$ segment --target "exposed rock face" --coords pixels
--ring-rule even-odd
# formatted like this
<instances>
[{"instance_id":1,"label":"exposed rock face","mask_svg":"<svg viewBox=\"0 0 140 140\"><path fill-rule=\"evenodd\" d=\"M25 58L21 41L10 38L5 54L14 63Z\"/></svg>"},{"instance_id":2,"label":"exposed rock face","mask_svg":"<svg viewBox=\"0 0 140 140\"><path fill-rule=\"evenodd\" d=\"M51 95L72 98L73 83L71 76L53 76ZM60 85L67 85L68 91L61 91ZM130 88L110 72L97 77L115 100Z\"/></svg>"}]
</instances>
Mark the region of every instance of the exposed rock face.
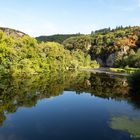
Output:
<instances>
[{"instance_id":1,"label":"exposed rock face","mask_svg":"<svg viewBox=\"0 0 140 140\"><path fill-rule=\"evenodd\" d=\"M10 35L14 37L15 38L19 38L25 35L26 35L26 34L20 31L8 28L6 28L0 27L0 31L1 29L6 35Z\"/></svg>"},{"instance_id":2,"label":"exposed rock face","mask_svg":"<svg viewBox=\"0 0 140 140\"><path fill-rule=\"evenodd\" d=\"M115 63L116 59L120 59L121 60L123 56L128 54L130 50L131 49L127 46L122 46L119 51L113 53L109 55L108 55L106 60L104 60L100 58L98 58L96 59L100 65L104 67L105 66L110 67L114 67L115 65Z\"/></svg>"},{"instance_id":3,"label":"exposed rock face","mask_svg":"<svg viewBox=\"0 0 140 140\"><path fill-rule=\"evenodd\" d=\"M106 61L106 66L111 67L113 67L115 61L115 57L116 57L115 53L114 53L110 55L109 56Z\"/></svg>"},{"instance_id":4,"label":"exposed rock face","mask_svg":"<svg viewBox=\"0 0 140 140\"><path fill-rule=\"evenodd\" d=\"M123 54L127 54L127 51L131 48L127 46L123 46L121 50L121 51Z\"/></svg>"},{"instance_id":5,"label":"exposed rock face","mask_svg":"<svg viewBox=\"0 0 140 140\"><path fill-rule=\"evenodd\" d=\"M104 65L102 59L98 58L95 60L100 64L98 65L103 66Z\"/></svg>"}]
</instances>

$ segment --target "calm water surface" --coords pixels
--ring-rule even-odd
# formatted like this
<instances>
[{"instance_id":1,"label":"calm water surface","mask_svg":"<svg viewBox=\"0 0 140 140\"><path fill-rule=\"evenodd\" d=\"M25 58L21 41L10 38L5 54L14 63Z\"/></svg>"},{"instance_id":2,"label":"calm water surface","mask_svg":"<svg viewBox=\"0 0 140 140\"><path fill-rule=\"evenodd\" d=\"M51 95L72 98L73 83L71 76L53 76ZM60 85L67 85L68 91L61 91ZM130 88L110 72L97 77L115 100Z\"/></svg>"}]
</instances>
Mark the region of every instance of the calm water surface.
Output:
<instances>
[{"instance_id":1,"label":"calm water surface","mask_svg":"<svg viewBox=\"0 0 140 140\"><path fill-rule=\"evenodd\" d=\"M54 77L49 78L45 81L41 82L40 79L33 80L29 79L25 81L21 80L17 81L13 80L8 80L1 82L0 119L1 126L0 127L0 140L79 140L131 140L140 139L140 109L139 102L127 95L127 85L124 77L117 78L99 75L91 74L81 75L68 77L71 75L64 77L54 79Z\"/></svg>"}]
</instances>

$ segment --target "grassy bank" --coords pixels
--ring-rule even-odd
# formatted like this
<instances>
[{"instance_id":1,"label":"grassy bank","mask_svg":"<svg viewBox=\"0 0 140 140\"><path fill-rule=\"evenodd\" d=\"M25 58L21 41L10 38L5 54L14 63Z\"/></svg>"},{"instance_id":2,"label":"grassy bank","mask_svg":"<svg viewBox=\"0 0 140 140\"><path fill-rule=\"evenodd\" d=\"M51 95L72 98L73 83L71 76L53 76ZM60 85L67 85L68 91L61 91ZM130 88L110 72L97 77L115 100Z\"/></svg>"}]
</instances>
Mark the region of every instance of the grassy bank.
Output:
<instances>
[{"instance_id":1,"label":"grassy bank","mask_svg":"<svg viewBox=\"0 0 140 140\"><path fill-rule=\"evenodd\" d=\"M109 68L111 71L116 72L120 72L131 73L129 74L140 71L140 68Z\"/></svg>"}]
</instances>

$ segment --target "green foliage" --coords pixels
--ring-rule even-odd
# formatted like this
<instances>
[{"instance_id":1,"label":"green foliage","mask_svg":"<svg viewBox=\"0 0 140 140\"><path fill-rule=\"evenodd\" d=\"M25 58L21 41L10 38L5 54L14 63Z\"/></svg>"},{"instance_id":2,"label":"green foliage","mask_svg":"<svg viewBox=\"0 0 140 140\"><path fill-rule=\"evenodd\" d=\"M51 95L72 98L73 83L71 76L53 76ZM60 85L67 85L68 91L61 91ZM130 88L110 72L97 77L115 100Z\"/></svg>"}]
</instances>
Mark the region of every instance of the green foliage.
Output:
<instances>
[{"instance_id":1,"label":"green foliage","mask_svg":"<svg viewBox=\"0 0 140 140\"><path fill-rule=\"evenodd\" d=\"M2 31L0 31L0 75L3 76L7 75L7 74L15 76L19 75L20 76L28 76L41 73L46 73L58 71L65 71L71 69L75 70L81 67L85 67L90 66L90 57L89 55L85 55L82 51L71 51L64 49L63 45L54 42L38 43L37 40L26 35L23 36L19 38L13 38L13 36L8 36Z\"/></svg>"},{"instance_id":2,"label":"green foliage","mask_svg":"<svg viewBox=\"0 0 140 140\"><path fill-rule=\"evenodd\" d=\"M86 35L77 37L73 37L66 39L63 43L66 49L70 50L80 50L84 52L85 54L89 54L90 55L92 60L101 60L102 62L102 66L117 67L124 67L128 65L130 67L140 67L140 53L138 53L138 49L140 48L140 28L139 26L129 27L125 27L119 26L121 27L116 27L116 29L113 29L107 28L95 31L94 32L92 31L91 35ZM110 61L112 61L110 64L109 58L113 59ZM112 58L110 57L111 55L112 57Z\"/></svg>"},{"instance_id":3,"label":"green foliage","mask_svg":"<svg viewBox=\"0 0 140 140\"><path fill-rule=\"evenodd\" d=\"M76 50L80 50L84 52L85 53L87 53L91 46L91 37L89 36L79 36L77 37L73 37L66 39L63 43L66 49L71 50L69 51Z\"/></svg>"},{"instance_id":4,"label":"green foliage","mask_svg":"<svg viewBox=\"0 0 140 140\"><path fill-rule=\"evenodd\" d=\"M95 59L93 62L92 60L90 66L93 68L99 68L100 66Z\"/></svg>"},{"instance_id":5,"label":"green foliage","mask_svg":"<svg viewBox=\"0 0 140 140\"><path fill-rule=\"evenodd\" d=\"M117 72L121 72L132 73L140 71L140 68L130 68L127 66L124 68L110 68L111 71Z\"/></svg>"},{"instance_id":6,"label":"green foliage","mask_svg":"<svg viewBox=\"0 0 140 140\"><path fill-rule=\"evenodd\" d=\"M110 32L110 28L103 28L105 29L96 30L95 33L98 34L96 33L101 34L105 34L109 32Z\"/></svg>"},{"instance_id":7,"label":"green foliage","mask_svg":"<svg viewBox=\"0 0 140 140\"><path fill-rule=\"evenodd\" d=\"M51 42L49 41L54 42L63 43L63 41L71 37L81 36L81 34L56 34L58 35L46 36L40 36L35 38L40 42L44 41L42 42L49 42L47 41Z\"/></svg>"},{"instance_id":8,"label":"green foliage","mask_svg":"<svg viewBox=\"0 0 140 140\"><path fill-rule=\"evenodd\" d=\"M100 58L103 62L103 66L110 66L108 63L108 59L110 56L110 55L114 54L113 66L118 67L124 67L128 65L129 67L129 62L127 63L125 62L125 58L126 56L130 56L135 53L138 49L139 48L137 44L138 40L138 36L140 35L140 27L136 27L128 27L122 28L124 27L119 27L113 30L101 31L91 35L92 37L92 43L90 51L90 54L93 60L94 59ZM139 60L138 59L137 57L137 60L133 58L134 61L131 63L130 67L139 67L139 65L134 63ZM137 53L136 56L138 56ZM127 59L126 61L128 61Z\"/></svg>"},{"instance_id":9,"label":"green foliage","mask_svg":"<svg viewBox=\"0 0 140 140\"><path fill-rule=\"evenodd\" d=\"M121 57L123 58L118 60L120 61L117 61L117 65L121 65L123 67L127 66L136 68L140 68L140 50L139 48L136 52L135 54L135 52L131 50L131 51L129 55L125 55Z\"/></svg>"}]
</instances>

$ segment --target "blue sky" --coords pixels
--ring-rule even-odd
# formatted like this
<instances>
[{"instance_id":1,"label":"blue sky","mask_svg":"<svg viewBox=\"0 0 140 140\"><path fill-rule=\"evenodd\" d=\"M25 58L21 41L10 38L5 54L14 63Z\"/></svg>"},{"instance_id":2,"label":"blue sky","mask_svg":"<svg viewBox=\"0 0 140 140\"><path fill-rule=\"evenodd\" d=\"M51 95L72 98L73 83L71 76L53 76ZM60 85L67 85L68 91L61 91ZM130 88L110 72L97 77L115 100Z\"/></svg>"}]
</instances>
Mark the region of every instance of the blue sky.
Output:
<instances>
[{"instance_id":1,"label":"blue sky","mask_svg":"<svg viewBox=\"0 0 140 140\"><path fill-rule=\"evenodd\" d=\"M120 25L126 26L131 25L131 26L136 25L140 25L140 0L2 0L0 4L0 26L4 27L8 27L20 30L32 36L46 35L62 33L83 33L87 34L94 30L106 27L110 27L113 28Z\"/></svg>"}]
</instances>

